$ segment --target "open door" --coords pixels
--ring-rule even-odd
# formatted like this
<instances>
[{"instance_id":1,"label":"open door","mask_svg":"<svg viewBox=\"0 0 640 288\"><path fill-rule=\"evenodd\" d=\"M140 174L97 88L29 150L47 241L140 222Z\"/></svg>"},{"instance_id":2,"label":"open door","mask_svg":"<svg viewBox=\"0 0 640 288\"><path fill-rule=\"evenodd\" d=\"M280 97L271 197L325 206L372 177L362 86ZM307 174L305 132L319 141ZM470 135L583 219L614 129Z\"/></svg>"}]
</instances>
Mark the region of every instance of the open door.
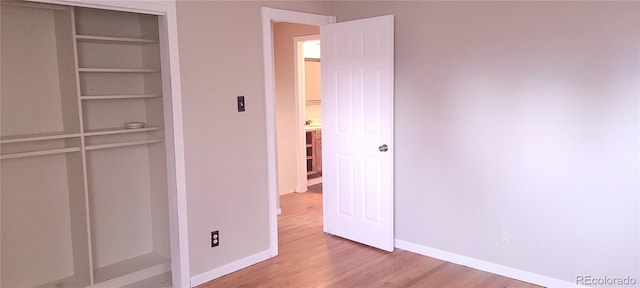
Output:
<instances>
[{"instance_id":1,"label":"open door","mask_svg":"<svg viewBox=\"0 0 640 288\"><path fill-rule=\"evenodd\" d=\"M321 27L323 142L323 216L325 232L388 251L394 251L394 152L393 141L394 115L394 16L383 16L372 18L327 25Z\"/></svg>"}]
</instances>

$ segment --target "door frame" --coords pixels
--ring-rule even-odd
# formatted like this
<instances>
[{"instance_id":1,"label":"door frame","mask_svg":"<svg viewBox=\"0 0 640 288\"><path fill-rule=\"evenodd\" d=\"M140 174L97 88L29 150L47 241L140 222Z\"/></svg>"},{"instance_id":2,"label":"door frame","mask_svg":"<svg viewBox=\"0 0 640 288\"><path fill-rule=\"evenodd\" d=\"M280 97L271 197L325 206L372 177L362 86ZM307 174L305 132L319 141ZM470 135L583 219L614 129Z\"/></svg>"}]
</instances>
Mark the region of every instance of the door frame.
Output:
<instances>
[{"instance_id":1,"label":"door frame","mask_svg":"<svg viewBox=\"0 0 640 288\"><path fill-rule=\"evenodd\" d=\"M157 15L158 19L160 43L166 43L166 45L160 45L160 51L163 88L163 98L165 118L165 140L167 161L168 201L170 236L172 286L176 288L191 287L191 278L190 274L186 186L186 176L184 150L184 140L178 46L177 14L175 1L150 2L129 1L93 0L26 0L32 2L101 9Z\"/></svg>"},{"instance_id":2,"label":"door frame","mask_svg":"<svg viewBox=\"0 0 640 288\"><path fill-rule=\"evenodd\" d=\"M264 64L265 102L265 110L266 114L265 119L267 147L267 186L269 213L269 222L270 246L271 256L278 256L278 233L277 218L279 207L277 159L277 149L275 107L276 102L275 93L275 79L273 42L273 22L286 22L298 24L313 25L319 26L336 23L336 16L330 16L306 13L262 7L261 11L262 19L263 52Z\"/></svg>"},{"instance_id":3,"label":"door frame","mask_svg":"<svg viewBox=\"0 0 640 288\"><path fill-rule=\"evenodd\" d=\"M305 121L304 117L306 113L306 83L305 60L303 52L303 43L307 41L316 40L320 40L320 34L314 35L302 36L294 37L294 75L295 79L294 83L295 103L295 107L297 107L296 116L297 125L296 130L296 138L298 143L296 159L297 167L295 192L306 192L308 184L307 171L306 149L304 148L306 144L306 132L303 123Z\"/></svg>"}]
</instances>

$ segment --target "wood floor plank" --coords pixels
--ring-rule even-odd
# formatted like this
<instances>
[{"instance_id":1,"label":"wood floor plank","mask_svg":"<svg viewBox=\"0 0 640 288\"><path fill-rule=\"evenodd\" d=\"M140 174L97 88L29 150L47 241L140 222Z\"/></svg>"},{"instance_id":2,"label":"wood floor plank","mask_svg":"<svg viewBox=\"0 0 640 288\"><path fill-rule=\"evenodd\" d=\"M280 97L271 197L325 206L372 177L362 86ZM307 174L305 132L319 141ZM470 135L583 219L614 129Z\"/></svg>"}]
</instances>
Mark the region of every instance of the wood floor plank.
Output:
<instances>
[{"instance_id":1,"label":"wood floor plank","mask_svg":"<svg viewBox=\"0 0 640 288\"><path fill-rule=\"evenodd\" d=\"M431 287L540 287L535 285L427 257L398 249L391 253L373 248L351 241L324 233L322 227L322 194L314 191L322 190L320 185L305 193L293 193L282 196L280 201L282 213L278 218L279 236L279 255L273 258L203 284L200 288L226 288L230 287L247 288L287 288L325 287L346 288L392 287L397 288L414 287L418 288Z\"/></svg>"}]
</instances>

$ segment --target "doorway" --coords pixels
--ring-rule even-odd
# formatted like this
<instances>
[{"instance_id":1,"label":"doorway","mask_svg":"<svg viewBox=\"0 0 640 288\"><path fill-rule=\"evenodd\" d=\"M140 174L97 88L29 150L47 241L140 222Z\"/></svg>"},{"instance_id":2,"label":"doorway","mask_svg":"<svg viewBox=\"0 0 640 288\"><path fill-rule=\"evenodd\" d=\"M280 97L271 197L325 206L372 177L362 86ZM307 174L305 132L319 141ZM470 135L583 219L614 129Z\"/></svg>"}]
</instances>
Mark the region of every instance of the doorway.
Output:
<instances>
[{"instance_id":1,"label":"doorway","mask_svg":"<svg viewBox=\"0 0 640 288\"><path fill-rule=\"evenodd\" d=\"M295 96L297 99L297 113L298 119L303 119L304 125L296 128L296 137L299 145L302 149L297 153L297 183L295 188L295 192L306 192L308 186L317 185L322 183L322 124L321 89L320 34L303 36L293 38L294 50L294 62Z\"/></svg>"},{"instance_id":2,"label":"doorway","mask_svg":"<svg viewBox=\"0 0 640 288\"><path fill-rule=\"evenodd\" d=\"M284 22L321 26L323 46L330 47L322 54L322 83L325 102L322 107L324 136L323 155L324 168L323 186L327 187L323 200L323 228L324 232L393 252L394 233L393 146L387 145L393 143L394 53L394 16L390 15L348 21L335 24L335 17L280 10L263 7L262 13L265 80L268 180L270 248L274 256L278 254L277 215L279 198L277 193L278 187L276 125L273 38L272 28L275 23Z\"/></svg>"},{"instance_id":3,"label":"doorway","mask_svg":"<svg viewBox=\"0 0 640 288\"><path fill-rule=\"evenodd\" d=\"M278 184L278 196L296 192L307 192L307 177L319 176L321 172L321 148L320 137L321 133L320 86L320 75L319 50L306 56L304 51L313 52L309 45L311 40L319 41L319 27L286 22L272 23L273 31L273 54L274 62L276 137L277 149ZM307 94L314 99L305 100Z\"/></svg>"},{"instance_id":4,"label":"doorway","mask_svg":"<svg viewBox=\"0 0 640 288\"><path fill-rule=\"evenodd\" d=\"M335 17L280 10L263 7L262 11L263 43L263 51L265 67L265 95L267 139L268 187L269 206L271 213L269 214L270 248L271 252L274 256L278 254L278 235L277 216L279 209L279 197L280 193L279 189L278 160L278 150L276 118L276 90L275 75L273 27L274 23L284 22L307 25L319 26L337 22ZM304 123L302 119L298 119L297 123ZM293 45L289 44L292 50Z\"/></svg>"}]
</instances>

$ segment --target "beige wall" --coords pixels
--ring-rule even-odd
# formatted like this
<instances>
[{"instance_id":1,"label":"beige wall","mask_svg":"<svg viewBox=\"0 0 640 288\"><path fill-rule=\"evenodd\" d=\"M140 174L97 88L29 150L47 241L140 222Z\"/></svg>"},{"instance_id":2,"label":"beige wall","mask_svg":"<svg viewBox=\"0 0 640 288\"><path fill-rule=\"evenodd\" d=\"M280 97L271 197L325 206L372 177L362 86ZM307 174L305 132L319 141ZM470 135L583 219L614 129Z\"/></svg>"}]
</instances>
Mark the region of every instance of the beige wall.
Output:
<instances>
[{"instance_id":1,"label":"beige wall","mask_svg":"<svg viewBox=\"0 0 640 288\"><path fill-rule=\"evenodd\" d=\"M305 61L305 80L306 100L321 100L321 66L320 62L315 61ZM321 105L317 103L313 102L310 103L308 102L305 107L305 119L310 120L321 123L322 119L321 110Z\"/></svg>"},{"instance_id":2,"label":"beige wall","mask_svg":"<svg viewBox=\"0 0 640 288\"><path fill-rule=\"evenodd\" d=\"M263 251L269 249L265 114L263 70L261 6L328 15L325 3L317 2L181 1L177 2L178 29L184 125L188 220L191 275L197 275ZM220 230L220 247L210 248L209 236L212 230ZM236 98L239 94L245 96L247 112L238 113L236 109Z\"/></svg>"},{"instance_id":3,"label":"beige wall","mask_svg":"<svg viewBox=\"0 0 640 288\"><path fill-rule=\"evenodd\" d=\"M300 123L297 123L296 116L295 94L294 55L294 37L319 34L319 27L315 26L287 23L283 22L273 24L274 42L274 53L276 101L276 112L278 156L278 183L280 195L294 192L294 188L296 184L297 168L296 161L297 147L296 129Z\"/></svg>"},{"instance_id":4,"label":"beige wall","mask_svg":"<svg viewBox=\"0 0 640 288\"><path fill-rule=\"evenodd\" d=\"M335 9L339 21L389 14L395 14L395 113L396 237L406 241L572 282L576 275L631 276L640 281L639 194L638 148L640 77L640 3L604 2L376 2L366 3L338 2ZM513 239L510 246L499 245L499 229L507 230Z\"/></svg>"},{"instance_id":5,"label":"beige wall","mask_svg":"<svg viewBox=\"0 0 640 288\"><path fill-rule=\"evenodd\" d=\"M640 200L638 194L638 101L640 72L638 67L640 3L518 2L371 2L270 2L265 5L277 8L337 15L339 21L389 14L396 15L396 99L395 103L396 151L396 235L398 239L572 282L578 274L640 277ZM260 2L200 2L178 1L178 19L184 112L190 250L192 276L268 249L266 156ZM235 95L246 95L248 112L235 113ZM221 230L221 247L209 248L209 231ZM499 229L507 230L513 239L510 246L499 245Z\"/></svg>"}]
</instances>

